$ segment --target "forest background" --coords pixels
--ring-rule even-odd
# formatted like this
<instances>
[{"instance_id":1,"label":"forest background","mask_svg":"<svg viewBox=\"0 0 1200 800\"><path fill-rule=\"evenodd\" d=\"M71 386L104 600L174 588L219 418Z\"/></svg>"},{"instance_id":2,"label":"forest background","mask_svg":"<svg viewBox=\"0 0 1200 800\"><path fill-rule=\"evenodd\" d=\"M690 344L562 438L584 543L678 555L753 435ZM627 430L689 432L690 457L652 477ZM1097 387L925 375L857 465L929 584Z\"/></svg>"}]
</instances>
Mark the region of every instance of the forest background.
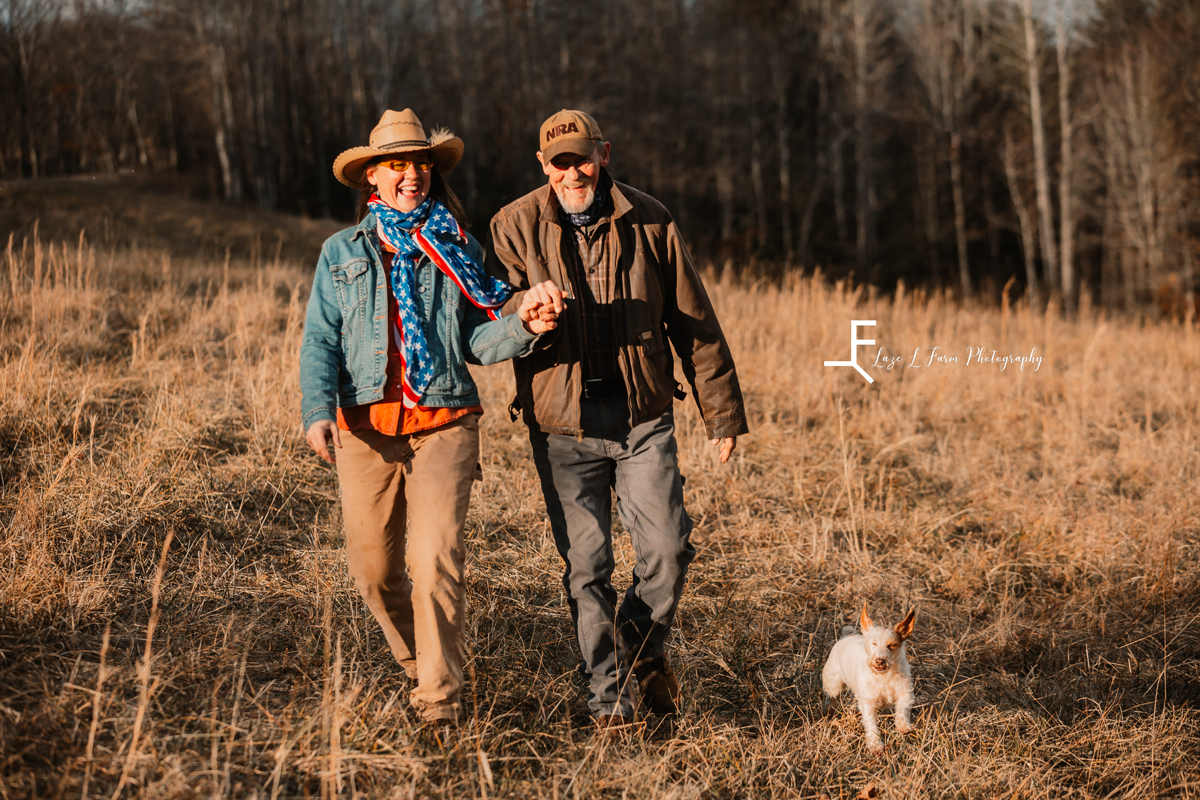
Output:
<instances>
[{"instance_id":1,"label":"forest background","mask_svg":"<svg viewBox=\"0 0 1200 800\"><path fill-rule=\"evenodd\" d=\"M1037 307L1057 295L1072 310L1083 292L1096 304L1182 315L1194 305L1193 257L1200 127L1200 6L1185 0L617 0L601 3L516 0L2 0L0 21L0 178L137 170L169 175L184 193L320 217L349 218L354 195L332 179L329 166L337 152L362 142L384 108L413 107L426 124L451 126L468 144L453 180L480 232L496 209L542 181L534 156L537 124L564 105L591 110L614 145L612 173L666 202L700 257L762 275L815 266L892 289L898 280L996 298L1009 281Z\"/></svg>"}]
</instances>

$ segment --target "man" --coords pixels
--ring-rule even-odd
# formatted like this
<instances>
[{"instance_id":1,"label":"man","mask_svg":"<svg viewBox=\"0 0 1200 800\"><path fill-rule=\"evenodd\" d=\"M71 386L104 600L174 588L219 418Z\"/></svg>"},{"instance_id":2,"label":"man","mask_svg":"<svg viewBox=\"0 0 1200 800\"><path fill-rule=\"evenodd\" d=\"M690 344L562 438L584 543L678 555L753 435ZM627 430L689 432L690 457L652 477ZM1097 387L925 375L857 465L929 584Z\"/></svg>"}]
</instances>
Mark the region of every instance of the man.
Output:
<instances>
[{"instance_id":1,"label":"man","mask_svg":"<svg viewBox=\"0 0 1200 800\"><path fill-rule=\"evenodd\" d=\"M626 725L635 715L630 667L637 680L642 705L656 714L674 714L682 700L678 682L663 652L694 550L688 540L693 525L684 508L672 412L673 397L685 397L674 378L673 360L666 340L673 344L723 464L747 428L742 396L731 355L709 299L672 217L658 201L630 187L613 182L606 171L611 149L591 115L564 109L541 124L538 158L549 183L503 208L492 221L487 270L523 290L549 280L563 289L565 308L556 331L546 336L536 351L514 362L518 392L513 411L521 411L527 425L557 549L565 561L564 583L589 684L589 707L599 729ZM620 518L638 554L631 584L619 609L612 584L611 489L616 489ZM508 305L520 302L520 291Z\"/></svg>"}]
</instances>

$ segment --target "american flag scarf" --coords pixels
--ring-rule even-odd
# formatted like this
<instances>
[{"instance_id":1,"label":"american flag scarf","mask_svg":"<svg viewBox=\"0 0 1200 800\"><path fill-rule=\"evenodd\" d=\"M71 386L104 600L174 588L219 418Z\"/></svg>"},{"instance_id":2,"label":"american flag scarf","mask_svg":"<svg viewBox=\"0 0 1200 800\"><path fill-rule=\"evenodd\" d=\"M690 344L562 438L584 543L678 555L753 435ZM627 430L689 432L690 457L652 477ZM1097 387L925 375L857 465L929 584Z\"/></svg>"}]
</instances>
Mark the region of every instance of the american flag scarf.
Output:
<instances>
[{"instance_id":1,"label":"american flag scarf","mask_svg":"<svg viewBox=\"0 0 1200 800\"><path fill-rule=\"evenodd\" d=\"M508 285L486 274L482 266L467 253L467 237L449 210L441 202L429 197L415 210L405 213L388 206L375 193L367 203L377 219L377 233L382 242L395 251L390 278L399 313L395 331L403 364L403 403L406 408L415 407L434 376L434 365L426 337L424 314L417 300L415 267L423 254L451 279L474 305L486 311L491 319L500 319L499 309L512 293Z\"/></svg>"}]
</instances>

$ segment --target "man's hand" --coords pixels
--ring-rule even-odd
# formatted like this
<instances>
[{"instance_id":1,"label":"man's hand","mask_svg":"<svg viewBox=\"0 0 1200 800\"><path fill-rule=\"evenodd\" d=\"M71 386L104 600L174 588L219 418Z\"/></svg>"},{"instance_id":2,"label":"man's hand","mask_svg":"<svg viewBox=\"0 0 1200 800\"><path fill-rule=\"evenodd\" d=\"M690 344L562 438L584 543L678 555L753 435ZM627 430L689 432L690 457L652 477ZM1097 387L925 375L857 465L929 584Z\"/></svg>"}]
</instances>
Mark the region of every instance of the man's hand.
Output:
<instances>
[{"instance_id":1,"label":"man's hand","mask_svg":"<svg viewBox=\"0 0 1200 800\"><path fill-rule=\"evenodd\" d=\"M719 454L720 461L722 464L726 463L736 447L736 437L727 437L723 438L710 440L711 445L720 447Z\"/></svg>"},{"instance_id":2,"label":"man's hand","mask_svg":"<svg viewBox=\"0 0 1200 800\"><path fill-rule=\"evenodd\" d=\"M339 430L335 422L328 420L319 420L311 425L306 434L306 440L315 453L327 462L331 464L335 463L334 451L329 448L330 439L338 449L342 447Z\"/></svg>"},{"instance_id":3,"label":"man's hand","mask_svg":"<svg viewBox=\"0 0 1200 800\"><path fill-rule=\"evenodd\" d=\"M552 281L545 281L531 287L525 294L521 305L518 310L518 316L526 330L533 334L540 334L556 328L558 318L565 308L562 292Z\"/></svg>"}]
</instances>

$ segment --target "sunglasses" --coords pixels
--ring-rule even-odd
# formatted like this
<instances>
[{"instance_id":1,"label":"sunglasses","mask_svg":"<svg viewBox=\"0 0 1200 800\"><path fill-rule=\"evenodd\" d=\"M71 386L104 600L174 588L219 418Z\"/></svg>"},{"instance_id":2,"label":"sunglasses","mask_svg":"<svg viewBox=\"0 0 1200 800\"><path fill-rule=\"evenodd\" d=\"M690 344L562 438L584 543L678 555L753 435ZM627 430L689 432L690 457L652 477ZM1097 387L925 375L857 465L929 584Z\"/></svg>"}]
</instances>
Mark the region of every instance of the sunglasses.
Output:
<instances>
[{"instance_id":1,"label":"sunglasses","mask_svg":"<svg viewBox=\"0 0 1200 800\"><path fill-rule=\"evenodd\" d=\"M561 171L567 171L573 167L582 172L583 167L593 162L590 156L567 155L565 154L554 157L550 162L554 169Z\"/></svg>"},{"instance_id":2,"label":"sunglasses","mask_svg":"<svg viewBox=\"0 0 1200 800\"><path fill-rule=\"evenodd\" d=\"M427 172L432 166L432 161L428 159L409 160L397 159L380 161L375 165L384 167L400 173L406 172L410 166L415 167L418 172Z\"/></svg>"}]
</instances>

